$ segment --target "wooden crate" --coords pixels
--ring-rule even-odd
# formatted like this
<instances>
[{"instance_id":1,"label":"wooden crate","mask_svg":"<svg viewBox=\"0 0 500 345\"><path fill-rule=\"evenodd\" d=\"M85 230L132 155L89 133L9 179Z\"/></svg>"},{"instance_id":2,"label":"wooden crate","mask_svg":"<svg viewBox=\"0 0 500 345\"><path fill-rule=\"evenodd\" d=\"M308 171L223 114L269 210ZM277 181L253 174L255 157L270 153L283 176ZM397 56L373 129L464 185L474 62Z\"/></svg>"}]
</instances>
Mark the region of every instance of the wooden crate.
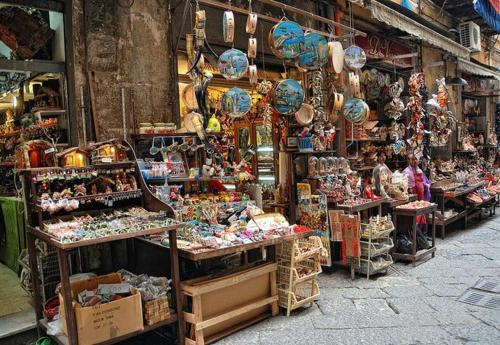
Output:
<instances>
[{"instance_id":1,"label":"wooden crate","mask_svg":"<svg viewBox=\"0 0 500 345\"><path fill-rule=\"evenodd\" d=\"M167 319L170 317L170 313L168 299L166 296L151 301L143 302L143 307L144 323L147 325L151 325Z\"/></svg>"},{"instance_id":2,"label":"wooden crate","mask_svg":"<svg viewBox=\"0 0 500 345\"><path fill-rule=\"evenodd\" d=\"M183 317L186 324L186 335L184 345L200 345L209 344L270 316L278 315L278 297L276 281L277 264L271 263L249 268L217 278L208 277L182 282L181 287L181 292L183 296Z\"/></svg>"}]
</instances>

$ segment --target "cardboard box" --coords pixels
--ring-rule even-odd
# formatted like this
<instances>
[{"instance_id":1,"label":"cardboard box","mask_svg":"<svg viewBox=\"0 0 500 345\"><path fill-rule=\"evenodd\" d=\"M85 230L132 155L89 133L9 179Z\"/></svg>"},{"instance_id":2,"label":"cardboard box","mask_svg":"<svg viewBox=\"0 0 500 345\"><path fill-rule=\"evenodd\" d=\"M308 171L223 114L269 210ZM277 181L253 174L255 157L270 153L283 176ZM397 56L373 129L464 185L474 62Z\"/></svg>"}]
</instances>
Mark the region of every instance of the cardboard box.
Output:
<instances>
[{"instance_id":1,"label":"cardboard box","mask_svg":"<svg viewBox=\"0 0 500 345\"><path fill-rule=\"evenodd\" d=\"M75 314L79 345L90 345L106 341L113 338L123 336L130 333L143 330L142 304L140 294L136 289L132 289L132 295L115 301L90 307L83 307L73 298L73 305ZM118 272L78 282L71 283L72 296L76 296L80 291L95 289L99 283L108 284L121 283L121 276ZM60 316L63 326L64 333L67 335L67 329L63 296L59 293L60 303Z\"/></svg>"}]
</instances>

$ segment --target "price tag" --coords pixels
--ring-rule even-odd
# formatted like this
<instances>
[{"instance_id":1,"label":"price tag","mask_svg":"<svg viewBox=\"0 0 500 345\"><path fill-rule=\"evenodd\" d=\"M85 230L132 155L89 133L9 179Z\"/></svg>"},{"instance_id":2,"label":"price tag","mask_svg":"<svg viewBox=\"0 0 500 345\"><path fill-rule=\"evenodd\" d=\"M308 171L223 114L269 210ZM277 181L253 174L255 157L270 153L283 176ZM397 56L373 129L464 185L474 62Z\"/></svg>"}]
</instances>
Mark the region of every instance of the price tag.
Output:
<instances>
[{"instance_id":1,"label":"price tag","mask_svg":"<svg viewBox=\"0 0 500 345\"><path fill-rule=\"evenodd\" d=\"M112 158L110 157L105 157L101 159L102 163L112 163Z\"/></svg>"},{"instance_id":2,"label":"price tag","mask_svg":"<svg viewBox=\"0 0 500 345\"><path fill-rule=\"evenodd\" d=\"M53 147L47 149L43 152L46 154L50 154L49 153L55 152L55 148Z\"/></svg>"}]
</instances>

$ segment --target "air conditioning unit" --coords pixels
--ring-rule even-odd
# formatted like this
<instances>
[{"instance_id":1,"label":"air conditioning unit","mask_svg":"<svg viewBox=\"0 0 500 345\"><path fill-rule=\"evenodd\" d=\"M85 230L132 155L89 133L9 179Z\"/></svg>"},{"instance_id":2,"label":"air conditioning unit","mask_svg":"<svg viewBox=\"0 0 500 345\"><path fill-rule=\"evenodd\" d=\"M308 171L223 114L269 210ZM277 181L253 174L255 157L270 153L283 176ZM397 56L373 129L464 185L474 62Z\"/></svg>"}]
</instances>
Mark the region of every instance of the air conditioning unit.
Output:
<instances>
[{"instance_id":1,"label":"air conditioning unit","mask_svg":"<svg viewBox=\"0 0 500 345\"><path fill-rule=\"evenodd\" d=\"M469 49L473 52L477 52L481 51L481 43L480 26L475 23L470 21L459 24L460 44Z\"/></svg>"}]
</instances>

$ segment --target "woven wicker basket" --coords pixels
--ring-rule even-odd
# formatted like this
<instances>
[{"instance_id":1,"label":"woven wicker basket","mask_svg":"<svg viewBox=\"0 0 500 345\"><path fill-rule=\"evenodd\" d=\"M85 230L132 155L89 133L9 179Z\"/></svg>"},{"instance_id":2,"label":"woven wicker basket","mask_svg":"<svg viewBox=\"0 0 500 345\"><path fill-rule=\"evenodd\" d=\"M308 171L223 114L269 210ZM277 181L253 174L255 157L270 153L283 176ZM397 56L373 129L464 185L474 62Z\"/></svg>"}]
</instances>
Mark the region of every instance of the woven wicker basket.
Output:
<instances>
[{"instance_id":1,"label":"woven wicker basket","mask_svg":"<svg viewBox=\"0 0 500 345\"><path fill-rule=\"evenodd\" d=\"M147 302L143 302L144 321L146 325L152 325L164 320L168 319L170 316L170 312L169 305L167 297L163 297Z\"/></svg>"}]
</instances>

